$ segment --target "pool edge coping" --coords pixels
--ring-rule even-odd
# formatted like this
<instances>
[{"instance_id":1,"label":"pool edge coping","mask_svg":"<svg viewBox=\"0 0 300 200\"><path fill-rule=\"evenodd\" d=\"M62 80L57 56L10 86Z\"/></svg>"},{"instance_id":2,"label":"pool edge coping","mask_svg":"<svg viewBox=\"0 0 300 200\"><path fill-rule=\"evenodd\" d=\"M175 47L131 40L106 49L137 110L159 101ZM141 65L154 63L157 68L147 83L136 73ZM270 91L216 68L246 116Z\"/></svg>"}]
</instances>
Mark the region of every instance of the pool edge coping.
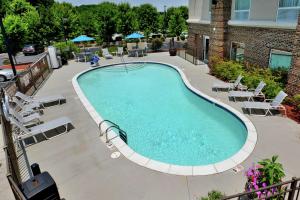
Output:
<instances>
[{"instance_id":1,"label":"pool edge coping","mask_svg":"<svg viewBox=\"0 0 300 200\"><path fill-rule=\"evenodd\" d=\"M177 71L180 75L186 87L193 92L211 102L220 106L224 109L228 111L240 120L244 124L246 128L248 133L247 138L244 144L239 151L227 159L217 163L207 165L193 166L182 166L170 164L158 161L145 157L134 151L122 140L120 139L114 131L109 132L109 137L112 138L115 137L115 138L111 140L115 147L129 160L141 166L157 171L170 174L177 175L191 176L202 175L210 175L220 173L226 171L235 167L240 164L244 161L250 156L254 149L257 141L257 134L256 129L252 122L243 114L232 107L214 98L209 96L192 86L187 77L182 70L178 67L174 65L168 63L153 61L134 61L132 62L126 62L125 64L138 63L151 63L160 64L171 67ZM75 91L85 108L96 123L98 125L104 120L94 108L89 101L85 96L79 85L77 80L79 76L90 71L101 68L116 65L124 64L125 63L115 63L101 66L87 69L75 75L72 79L72 84ZM103 123L103 128L108 128L107 122Z\"/></svg>"}]
</instances>

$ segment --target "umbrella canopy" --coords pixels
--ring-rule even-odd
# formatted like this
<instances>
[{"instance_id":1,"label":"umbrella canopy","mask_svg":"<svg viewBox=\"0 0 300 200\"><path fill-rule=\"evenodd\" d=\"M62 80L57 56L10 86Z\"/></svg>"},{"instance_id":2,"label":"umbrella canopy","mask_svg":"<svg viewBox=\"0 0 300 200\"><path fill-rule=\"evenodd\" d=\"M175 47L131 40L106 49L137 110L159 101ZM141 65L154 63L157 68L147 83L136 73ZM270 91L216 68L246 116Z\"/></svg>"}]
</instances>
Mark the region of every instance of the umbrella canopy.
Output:
<instances>
[{"instance_id":1,"label":"umbrella canopy","mask_svg":"<svg viewBox=\"0 0 300 200\"><path fill-rule=\"evenodd\" d=\"M86 36L87 35L82 35L80 36L79 36L73 39L72 41L75 42L84 42L89 41L93 41L96 39Z\"/></svg>"},{"instance_id":2,"label":"umbrella canopy","mask_svg":"<svg viewBox=\"0 0 300 200\"><path fill-rule=\"evenodd\" d=\"M144 38L144 35L139 33L135 33L137 32L133 33L127 36L126 39L137 39Z\"/></svg>"}]
</instances>

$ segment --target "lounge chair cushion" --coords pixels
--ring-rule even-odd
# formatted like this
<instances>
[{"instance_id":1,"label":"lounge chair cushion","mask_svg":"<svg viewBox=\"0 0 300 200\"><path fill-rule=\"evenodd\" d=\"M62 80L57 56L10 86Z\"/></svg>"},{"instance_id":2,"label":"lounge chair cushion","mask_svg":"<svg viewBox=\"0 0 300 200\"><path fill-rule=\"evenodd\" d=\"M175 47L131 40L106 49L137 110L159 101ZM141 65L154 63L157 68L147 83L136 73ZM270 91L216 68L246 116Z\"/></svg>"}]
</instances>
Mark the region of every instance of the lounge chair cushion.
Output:
<instances>
[{"instance_id":1,"label":"lounge chair cushion","mask_svg":"<svg viewBox=\"0 0 300 200\"><path fill-rule=\"evenodd\" d=\"M251 109L270 109L273 107L269 104L271 103L265 102L246 102L248 101L244 102L243 103L242 107L244 108Z\"/></svg>"},{"instance_id":2,"label":"lounge chair cushion","mask_svg":"<svg viewBox=\"0 0 300 200\"><path fill-rule=\"evenodd\" d=\"M229 93L229 97L251 97L255 96L254 93L255 92L245 91L230 91Z\"/></svg>"}]
</instances>

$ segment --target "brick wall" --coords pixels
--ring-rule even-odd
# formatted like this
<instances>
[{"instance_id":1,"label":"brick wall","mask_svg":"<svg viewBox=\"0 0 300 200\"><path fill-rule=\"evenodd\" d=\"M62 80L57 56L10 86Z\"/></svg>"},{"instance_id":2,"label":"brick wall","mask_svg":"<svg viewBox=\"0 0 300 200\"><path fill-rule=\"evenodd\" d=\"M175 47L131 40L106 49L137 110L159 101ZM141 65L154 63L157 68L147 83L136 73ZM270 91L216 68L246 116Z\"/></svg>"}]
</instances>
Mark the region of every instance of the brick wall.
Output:
<instances>
[{"instance_id":1,"label":"brick wall","mask_svg":"<svg viewBox=\"0 0 300 200\"><path fill-rule=\"evenodd\" d=\"M264 28L245 27L229 26L228 33L228 39L226 43L226 57L229 58L230 54L231 42L239 42L245 44L245 48L244 57L245 61L255 65L266 67L269 65L269 61L270 53L271 49L275 49L292 52L294 44L293 43L295 35L295 30L289 29Z\"/></svg>"},{"instance_id":2,"label":"brick wall","mask_svg":"<svg viewBox=\"0 0 300 200\"><path fill-rule=\"evenodd\" d=\"M230 19L231 6L229 1L223 0L219 0L217 5L212 6L212 19L211 24L205 24L189 23L188 53L193 54L192 49L197 49L199 59L203 61L203 35L206 35L210 37L209 58L216 55L225 58L230 58L231 42L245 43L244 61L250 64L265 67L269 66L270 53L271 49L275 49L285 51L292 52L293 55L292 68L289 73L288 84L285 90L291 95L300 93L300 18L299 16L297 30L293 29L271 28L236 26L232 26L228 25L228 19Z\"/></svg>"},{"instance_id":3,"label":"brick wall","mask_svg":"<svg viewBox=\"0 0 300 200\"><path fill-rule=\"evenodd\" d=\"M292 53L293 56L292 61L292 67L289 73L288 78L288 83L286 87L286 91L291 95L300 94L300 16L299 14L298 20L298 24L296 28L295 35L293 42L293 48L294 46Z\"/></svg>"},{"instance_id":4,"label":"brick wall","mask_svg":"<svg viewBox=\"0 0 300 200\"><path fill-rule=\"evenodd\" d=\"M198 24L190 23L189 25L189 29L188 34L189 32L188 43L188 53L192 55L194 53L190 52L195 49L197 49L197 58L201 60L203 60L203 49L204 51L203 42L203 35L205 35L211 37L212 29L210 25L208 24Z\"/></svg>"}]
</instances>

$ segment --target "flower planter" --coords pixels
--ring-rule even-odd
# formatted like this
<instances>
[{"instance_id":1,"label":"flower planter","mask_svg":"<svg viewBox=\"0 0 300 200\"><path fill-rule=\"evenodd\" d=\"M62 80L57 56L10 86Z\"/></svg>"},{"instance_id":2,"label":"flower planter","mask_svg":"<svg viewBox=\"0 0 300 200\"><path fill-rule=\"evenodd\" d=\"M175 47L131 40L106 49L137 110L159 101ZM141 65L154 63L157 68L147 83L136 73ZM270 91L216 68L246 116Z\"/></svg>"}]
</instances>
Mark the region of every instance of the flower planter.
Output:
<instances>
[{"instance_id":1,"label":"flower planter","mask_svg":"<svg viewBox=\"0 0 300 200\"><path fill-rule=\"evenodd\" d=\"M300 112L295 106L289 105L284 105L285 108L287 113L287 117L297 122L298 123L300 123Z\"/></svg>"}]
</instances>

